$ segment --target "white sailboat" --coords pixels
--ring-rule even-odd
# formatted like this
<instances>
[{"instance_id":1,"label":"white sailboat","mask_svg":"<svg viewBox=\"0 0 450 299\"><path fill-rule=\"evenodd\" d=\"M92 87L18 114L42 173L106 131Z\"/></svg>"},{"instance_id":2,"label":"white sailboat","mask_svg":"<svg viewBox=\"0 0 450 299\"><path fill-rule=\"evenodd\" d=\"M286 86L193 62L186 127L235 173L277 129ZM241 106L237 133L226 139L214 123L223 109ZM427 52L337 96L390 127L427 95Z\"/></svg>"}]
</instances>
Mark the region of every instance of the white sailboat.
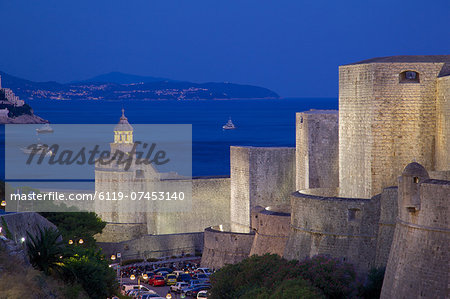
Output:
<instances>
[{"instance_id":1,"label":"white sailboat","mask_svg":"<svg viewBox=\"0 0 450 299\"><path fill-rule=\"evenodd\" d=\"M54 131L52 127L47 123L41 127L36 129L36 132L39 133L53 133Z\"/></svg>"},{"instance_id":2,"label":"white sailboat","mask_svg":"<svg viewBox=\"0 0 450 299\"><path fill-rule=\"evenodd\" d=\"M236 129L236 127L233 123L231 119L231 117L230 117L227 123L225 125L224 124L222 128L225 130L229 130Z\"/></svg>"}]
</instances>

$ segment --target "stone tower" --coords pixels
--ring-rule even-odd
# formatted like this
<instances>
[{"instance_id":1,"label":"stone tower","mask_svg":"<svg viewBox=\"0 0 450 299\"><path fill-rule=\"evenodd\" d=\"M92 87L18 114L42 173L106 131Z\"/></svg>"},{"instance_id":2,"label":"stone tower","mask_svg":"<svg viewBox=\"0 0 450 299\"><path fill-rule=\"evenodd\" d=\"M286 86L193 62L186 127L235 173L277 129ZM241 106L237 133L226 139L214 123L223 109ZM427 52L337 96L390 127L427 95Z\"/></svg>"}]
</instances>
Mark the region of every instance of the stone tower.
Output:
<instances>
[{"instance_id":1,"label":"stone tower","mask_svg":"<svg viewBox=\"0 0 450 299\"><path fill-rule=\"evenodd\" d=\"M296 190L300 190L312 188L331 188L338 187L339 181L339 175L338 130L338 110L311 110L296 114Z\"/></svg>"},{"instance_id":2,"label":"stone tower","mask_svg":"<svg viewBox=\"0 0 450 299\"><path fill-rule=\"evenodd\" d=\"M449 93L450 55L434 56L396 56L371 59L339 67L339 178L341 195L347 197L358 197L369 198L381 192L383 188L395 185L397 176L410 161L416 160L429 170L450 170L449 160L450 112L448 99Z\"/></svg>"},{"instance_id":3,"label":"stone tower","mask_svg":"<svg viewBox=\"0 0 450 299\"><path fill-rule=\"evenodd\" d=\"M398 180L399 184L399 203L398 218L386 270L382 291L381 298L448 298L449 294L450 244L450 214L449 210L450 194L450 181L435 180L429 179L428 173L423 166L417 163L411 163L404 170Z\"/></svg>"},{"instance_id":4,"label":"stone tower","mask_svg":"<svg viewBox=\"0 0 450 299\"><path fill-rule=\"evenodd\" d=\"M130 204L129 200L118 201L106 203L101 201L96 201L96 212L107 224L102 237L102 241L112 240L119 241L122 239L129 239L153 232L154 226L152 223L148 223L152 218L147 217L148 213L142 211L142 206L137 204ZM153 180L159 180L159 175L151 164L136 164L136 159L133 159L132 165L127 169L125 169L125 163L110 163L106 165L102 165L97 162L95 169L95 191L99 194L102 192L111 194L121 192L129 195L133 192L145 191ZM114 142L110 143L110 153L113 155L117 151L121 151L127 155L134 154L132 150L134 146L133 135L133 128L129 123L122 108L122 115L118 123L114 129Z\"/></svg>"}]
</instances>

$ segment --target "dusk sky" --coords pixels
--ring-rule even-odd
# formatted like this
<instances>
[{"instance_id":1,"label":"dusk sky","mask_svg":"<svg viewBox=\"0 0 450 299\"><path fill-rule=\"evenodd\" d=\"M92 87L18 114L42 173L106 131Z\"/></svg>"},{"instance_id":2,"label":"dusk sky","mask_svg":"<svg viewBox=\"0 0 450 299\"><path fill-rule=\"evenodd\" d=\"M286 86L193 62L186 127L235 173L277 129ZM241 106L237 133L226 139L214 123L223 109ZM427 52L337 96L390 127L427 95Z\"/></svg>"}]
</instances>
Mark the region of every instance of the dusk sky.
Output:
<instances>
[{"instance_id":1,"label":"dusk sky","mask_svg":"<svg viewBox=\"0 0 450 299\"><path fill-rule=\"evenodd\" d=\"M434 54L450 54L450 0L411 0L407 1L385 0L368 1L292 0L223 0L134 0L128 1L104 0L77 1L55 0L30 1L16 0L0 0L0 71L31 80L65 82L84 79L112 71L197 82L222 81L258 85L272 89L284 97L338 97L338 65L380 56Z\"/></svg>"}]
</instances>

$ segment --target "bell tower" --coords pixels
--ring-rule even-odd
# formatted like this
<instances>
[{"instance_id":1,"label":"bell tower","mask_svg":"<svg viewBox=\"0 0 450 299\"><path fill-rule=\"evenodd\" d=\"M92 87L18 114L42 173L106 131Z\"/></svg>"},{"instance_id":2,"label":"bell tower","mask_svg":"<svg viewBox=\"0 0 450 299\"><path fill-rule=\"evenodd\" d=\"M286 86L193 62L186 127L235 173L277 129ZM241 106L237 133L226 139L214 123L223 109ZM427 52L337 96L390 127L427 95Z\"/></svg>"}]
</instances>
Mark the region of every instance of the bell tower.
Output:
<instances>
[{"instance_id":1,"label":"bell tower","mask_svg":"<svg viewBox=\"0 0 450 299\"><path fill-rule=\"evenodd\" d=\"M122 115L120 119L118 124L114 127L114 142L110 144L112 154L117 150L127 153L131 151L134 145L133 136L133 127L129 123L127 118L124 114L124 109L122 109Z\"/></svg>"}]
</instances>

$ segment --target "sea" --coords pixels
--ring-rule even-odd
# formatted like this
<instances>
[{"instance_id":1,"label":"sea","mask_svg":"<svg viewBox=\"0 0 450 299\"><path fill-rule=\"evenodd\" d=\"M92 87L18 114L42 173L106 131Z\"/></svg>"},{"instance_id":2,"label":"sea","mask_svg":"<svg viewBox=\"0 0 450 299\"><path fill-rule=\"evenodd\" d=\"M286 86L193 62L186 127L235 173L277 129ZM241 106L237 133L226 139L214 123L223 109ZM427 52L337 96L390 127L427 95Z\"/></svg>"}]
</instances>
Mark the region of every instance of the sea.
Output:
<instances>
[{"instance_id":1,"label":"sea","mask_svg":"<svg viewBox=\"0 0 450 299\"><path fill-rule=\"evenodd\" d=\"M295 147L295 113L315 109L338 109L338 98L286 98L282 99L223 100L158 101L146 100L111 101L73 100L60 101L56 100L38 100L28 101L36 114L54 124L114 124L118 122L123 108L130 124L192 124L192 176L225 176L230 175L230 146L281 147ZM233 130L223 130L222 126L227 122L230 117L237 128Z\"/></svg>"}]
</instances>

